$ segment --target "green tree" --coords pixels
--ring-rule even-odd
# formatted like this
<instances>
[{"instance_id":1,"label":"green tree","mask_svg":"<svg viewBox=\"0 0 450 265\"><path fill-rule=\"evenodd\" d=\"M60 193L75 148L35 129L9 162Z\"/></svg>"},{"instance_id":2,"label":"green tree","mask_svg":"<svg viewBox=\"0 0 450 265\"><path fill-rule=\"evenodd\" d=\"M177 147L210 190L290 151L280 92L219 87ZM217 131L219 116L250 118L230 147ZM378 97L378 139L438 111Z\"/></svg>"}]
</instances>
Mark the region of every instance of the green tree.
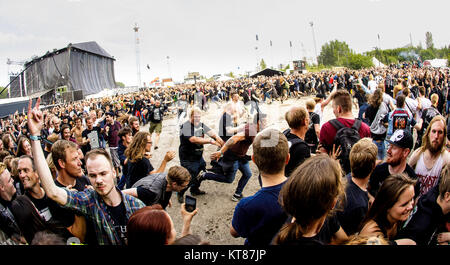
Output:
<instances>
[{"instance_id":1,"label":"green tree","mask_svg":"<svg viewBox=\"0 0 450 265\"><path fill-rule=\"evenodd\" d=\"M0 95L0 97L1 99L9 97L8 96L8 89L3 90L4 88L5 87L0 87L0 92L2 92Z\"/></svg>"},{"instance_id":2,"label":"green tree","mask_svg":"<svg viewBox=\"0 0 450 265\"><path fill-rule=\"evenodd\" d=\"M349 55L349 60L347 64L345 66L349 68L357 70L360 69L365 68L369 68L374 66L372 60L372 58L373 57L360 54L353 54L353 53Z\"/></svg>"},{"instance_id":3,"label":"green tree","mask_svg":"<svg viewBox=\"0 0 450 265\"><path fill-rule=\"evenodd\" d=\"M427 49L425 50L421 50L419 54L422 60L427 60L434 59L435 57L435 55L432 49Z\"/></svg>"},{"instance_id":4,"label":"green tree","mask_svg":"<svg viewBox=\"0 0 450 265\"><path fill-rule=\"evenodd\" d=\"M343 66L347 61L351 51L347 43L338 41L339 40L335 40L324 44L321 48L320 56L319 54L318 58L318 62L324 65L329 66Z\"/></svg>"},{"instance_id":5,"label":"green tree","mask_svg":"<svg viewBox=\"0 0 450 265\"><path fill-rule=\"evenodd\" d=\"M434 47L432 36L432 33L428 31L427 33L426 31L426 48L429 49L433 49Z\"/></svg>"},{"instance_id":6,"label":"green tree","mask_svg":"<svg viewBox=\"0 0 450 265\"><path fill-rule=\"evenodd\" d=\"M125 84L121 82L116 82L116 87L119 87L124 88L125 86Z\"/></svg>"},{"instance_id":7,"label":"green tree","mask_svg":"<svg viewBox=\"0 0 450 265\"><path fill-rule=\"evenodd\" d=\"M225 75L232 78L235 78L234 73L232 71L229 73Z\"/></svg>"},{"instance_id":8,"label":"green tree","mask_svg":"<svg viewBox=\"0 0 450 265\"><path fill-rule=\"evenodd\" d=\"M267 66L264 60L265 59L261 59L260 66L261 70L263 70L267 68Z\"/></svg>"}]
</instances>

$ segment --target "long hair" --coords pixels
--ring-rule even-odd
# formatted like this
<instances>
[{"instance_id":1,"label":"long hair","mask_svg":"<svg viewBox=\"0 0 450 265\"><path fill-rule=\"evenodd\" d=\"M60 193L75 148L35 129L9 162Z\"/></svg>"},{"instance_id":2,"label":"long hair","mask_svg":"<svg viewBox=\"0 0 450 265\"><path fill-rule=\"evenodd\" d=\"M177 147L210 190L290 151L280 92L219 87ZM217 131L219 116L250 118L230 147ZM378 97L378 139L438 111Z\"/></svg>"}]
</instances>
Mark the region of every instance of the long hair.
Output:
<instances>
[{"instance_id":1,"label":"long hair","mask_svg":"<svg viewBox=\"0 0 450 265\"><path fill-rule=\"evenodd\" d=\"M286 213L295 218L295 222L285 225L280 231L274 240L274 244L283 244L295 241L308 231L315 222L332 212L335 202L344 196L345 192L345 186L340 163L326 155L318 155L307 160L294 170L286 184L281 189L279 197L280 203Z\"/></svg>"},{"instance_id":2,"label":"long hair","mask_svg":"<svg viewBox=\"0 0 450 265\"><path fill-rule=\"evenodd\" d=\"M132 162L136 162L140 160L144 157L145 151L146 153L145 148L147 144L147 136L151 136L149 132L138 132L133 138L133 139L130 145L126 148L125 152L125 156Z\"/></svg>"},{"instance_id":3,"label":"long hair","mask_svg":"<svg viewBox=\"0 0 450 265\"><path fill-rule=\"evenodd\" d=\"M25 141L29 141L28 142L30 145L31 147L31 144L29 140L26 136L21 136L18 141L17 148L16 157L19 157L26 154L25 149L24 151L24 146L23 146Z\"/></svg>"},{"instance_id":4,"label":"long hair","mask_svg":"<svg viewBox=\"0 0 450 265\"><path fill-rule=\"evenodd\" d=\"M426 151L427 149L431 149L431 144L429 140L429 135L431 131L431 128L435 122L440 121L442 121L444 125L443 141L442 144L439 149L439 153L443 153L446 149L447 137L446 138L447 132L446 119L441 115L436 115L431 121L422 137L422 144L420 148L421 153Z\"/></svg>"},{"instance_id":5,"label":"long hair","mask_svg":"<svg viewBox=\"0 0 450 265\"><path fill-rule=\"evenodd\" d=\"M416 181L411 179L404 174L390 175L383 183L365 217L361 224L361 230L365 225L367 223L372 220L376 222L381 231L386 238L387 236L387 231L395 225L390 223L387 218L388 212L395 204L404 191L409 187L415 185Z\"/></svg>"},{"instance_id":6,"label":"long hair","mask_svg":"<svg viewBox=\"0 0 450 265\"><path fill-rule=\"evenodd\" d=\"M134 246L151 245L166 245L171 234L171 223L169 215L165 212L159 204L151 206L147 206L136 211L129 219L127 226L127 231L128 245Z\"/></svg>"},{"instance_id":7,"label":"long hair","mask_svg":"<svg viewBox=\"0 0 450 265\"><path fill-rule=\"evenodd\" d=\"M381 104L383 101L383 91L379 88L374 91L374 92L369 98L369 105L370 105L374 108L378 108Z\"/></svg>"}]
</instances>

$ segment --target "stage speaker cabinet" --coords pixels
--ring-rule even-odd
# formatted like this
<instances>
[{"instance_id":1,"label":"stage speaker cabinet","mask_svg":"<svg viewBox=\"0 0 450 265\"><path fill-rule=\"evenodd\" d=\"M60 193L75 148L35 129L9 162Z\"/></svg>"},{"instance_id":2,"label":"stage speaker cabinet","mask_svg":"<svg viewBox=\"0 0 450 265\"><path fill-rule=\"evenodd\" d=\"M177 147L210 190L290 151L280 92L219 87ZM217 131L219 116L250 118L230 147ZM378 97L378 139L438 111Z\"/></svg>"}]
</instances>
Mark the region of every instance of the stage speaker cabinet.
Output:
<instances>
[{"instance_id":1,"label":"stage speaker cabinet","mask_svg":"<svg viewBox=\"0 0 450 265\"><path fill-rule=\"evenodd\" d=\"M71 91L67 91L69 92L65 92L61 93L62 99L62 100L66 102L70 102L73 101L73 92Z\"/></svg>"},{"instance_id":2,"label":"stage speaker cabinet","mask_svg":"<svg viewBox=\"0 0 450 265\"><path fill-rule=\"evenodd\" d=\"M73 101L78 101L83 99L83 91L81 90L75 90L77 91L73 91Z\"/></svg>"}]
</instances>

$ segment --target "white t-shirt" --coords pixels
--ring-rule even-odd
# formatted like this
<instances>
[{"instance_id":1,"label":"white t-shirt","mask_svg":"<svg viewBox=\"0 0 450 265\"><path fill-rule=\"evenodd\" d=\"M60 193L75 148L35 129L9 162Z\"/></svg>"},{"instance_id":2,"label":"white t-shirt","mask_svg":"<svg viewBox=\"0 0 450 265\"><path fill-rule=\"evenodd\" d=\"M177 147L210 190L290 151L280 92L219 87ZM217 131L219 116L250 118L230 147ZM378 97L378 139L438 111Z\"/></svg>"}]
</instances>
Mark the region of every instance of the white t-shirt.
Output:
<instances>
[{"instance_id":1,"label":"white t-shirt","mask_svg":"<svg viewBox=\"0 0 450 265\"><path fill-rule=\"evenodd\" d=\"M374 93L377 88L377 82L373 80L370 80L368 83L368 87L371 93Z\"/></svg>"},{"instance_id":2,"label":"white t-shirt","mask_svg":"<svg viewBox=\"0 0 450 265\"><path fill-rule=\"evenodd\" d=\"M407 109L416 119L417 108L418 104L417 100L415 100L409 97L408 96L405 100L405 109Z\"/></svg>"},{"instance_id":3,"label":"white t-shirt","mask_svg":"<svg viewBox=\"0 0 450 265\"><path fill-rule=\"evenodd\" d=\"M420 101L422 106L421 111L420 109L418 113L419 117L422 117L422 114L423 110L424 110L432 106L431 102L428 98L422 97L420 97Z\"/></svg>"}]
</instances>

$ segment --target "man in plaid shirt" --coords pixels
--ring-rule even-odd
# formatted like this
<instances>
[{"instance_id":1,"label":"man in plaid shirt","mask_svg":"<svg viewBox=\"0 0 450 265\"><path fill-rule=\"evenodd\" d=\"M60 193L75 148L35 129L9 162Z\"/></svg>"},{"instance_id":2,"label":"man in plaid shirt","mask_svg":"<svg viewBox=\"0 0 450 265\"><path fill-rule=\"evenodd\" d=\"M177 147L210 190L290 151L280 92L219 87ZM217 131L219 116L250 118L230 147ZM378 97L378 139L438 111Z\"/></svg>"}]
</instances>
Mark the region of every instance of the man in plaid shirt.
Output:
<instances>
[{"instance_id":1,"label":"man in plaid shirt","mask_svg":"<svg viewBox=\"0 0 450 265\"><path fill-rule=\"evenodd\" d=\"M64 188L56 187L49 168L46 162L39 139L40 133L43 126L43 117L42 113L39 109L40 99L38 99L35 107L31 109L32 103L30 99L28 110L28 125L31 135L33 156L36 162L36 167L40 177L42 186L48 197L55 201L64 207L80 211L94 222L97 239L99 244L104 245L126 245L126 227L129 217L137 210L145 206L142 201L126 194L122 194L120 190L115 186L114 181L116 177L116 173L109 155L104 149L95 149L89 152L85 157L88 176L93 187L80 192Z\"/></svg>"}]
</instances>

